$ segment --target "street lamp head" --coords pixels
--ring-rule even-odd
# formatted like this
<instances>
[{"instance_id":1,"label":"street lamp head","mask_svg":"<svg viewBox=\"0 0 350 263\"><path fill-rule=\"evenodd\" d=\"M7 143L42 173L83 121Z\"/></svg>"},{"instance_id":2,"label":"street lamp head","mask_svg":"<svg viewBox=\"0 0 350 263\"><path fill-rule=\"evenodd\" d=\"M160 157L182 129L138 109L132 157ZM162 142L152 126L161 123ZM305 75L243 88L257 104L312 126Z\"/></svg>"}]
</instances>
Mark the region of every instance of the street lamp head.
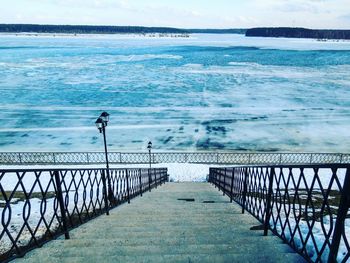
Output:
<instances>
[{"instance_id":1,"label":"street lamp head","mask_svg":"<svg viewBox=\"0 0 350 263\"><path fill-rule=\"evenodd\" d=\"M107 126L107 122L108 124L110 114L109 114L106 112L102 112L100 116L100 117L105 123Z\"/></svg>"},{"instance_id":2,"label":"street lamp head","mask_svg":"<svg viewBox=\"0 0 350 263\"><path fill-rule=\"evenodd\" d=\"M109 115L107 112L103 112L100 116L95 122L96 127L98 128L99 132L103 134L104 147L105 151L106 164L107 172L107 176L109 179L109 170L108 153L107 148L106 135L105 128L107 125L108 120L109 122ZM111 195L110 196L111 188L110 190L110 185L109 183L108 192L108 199ZM107 211L108 213L108 210Z\"/></svg>"},{"instance_id":3,"label":"street lamp head","mask_svg":"<svg viewBox=\"0 0 350 263\"><path fill-rule=\"evenodd\" d=\"M96 121L95 123L97 128L98 128L99 132L102 133L103 123L103 121L101 117L99 117Z\"/></svg>"},{"instance_id":4,"label":"street lamp head","mask_svg":"<svg viewBox=\"0 0 350 263\"><path fill-rule=\"evenodd\" d=\"M152 142L150 140L148 143L148 147L147 145L148 150L151 150L152 148Z\"/></svg>"}]
</instances>

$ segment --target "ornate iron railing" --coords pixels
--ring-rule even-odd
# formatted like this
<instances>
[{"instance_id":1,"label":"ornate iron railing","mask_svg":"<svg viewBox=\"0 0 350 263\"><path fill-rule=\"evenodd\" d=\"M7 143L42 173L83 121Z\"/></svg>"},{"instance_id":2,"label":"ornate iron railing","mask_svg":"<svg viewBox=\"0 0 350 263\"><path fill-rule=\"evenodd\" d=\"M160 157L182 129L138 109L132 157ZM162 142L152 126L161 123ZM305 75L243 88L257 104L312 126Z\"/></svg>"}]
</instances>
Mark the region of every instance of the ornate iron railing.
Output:
<instances>
[{"instance_id":1,"label":"ornate iron railing","mask_svg":"<svg viewBox=\"0 0 350 263\"><path fill-rule=\"evenodd\" d=\"M22 256L31 249L38 247L62 234L69 239L69 230L83 223L104 213L108 215L110 209L124 202L130 202L130 199L164 183L168 180L167 168L147 169L141 169L66 169L0 170L0 262L6 261Z\"/></svg>"},{"instance_id":2,"label":"ornate iron railing","mask_svg":"<svg viewBox=\"0 0 350 263\"><path fill-rule=\"evenodd\" d=\"M220 168L210 168L209 181L225 194L242 206L242 213L246 210L258 219L263 224L264 234L267 235L268 229L280 237L293 248L310 262L348 262L350 258L350 174L350 165L333 164L329 165L275 166Z\"/></svg>"},{"instance_id":3,"label":"ornate iron railing","mask_svg":"<svg viewBox=\"0 0 350 263\"><path fill-rule=\"evenodd\" d=\"M143 152L109 152L108 156L110 163L119 164L138 164L157 163L192 163L215 164L259 165L266 164L276 165L277 164L305 164L350 163L350 154L334 153L245 153L223 152L159 152L150 154ZM0 164L97 164L105 162L105 152L0 152Z\"/></svg>"}]
</instances>

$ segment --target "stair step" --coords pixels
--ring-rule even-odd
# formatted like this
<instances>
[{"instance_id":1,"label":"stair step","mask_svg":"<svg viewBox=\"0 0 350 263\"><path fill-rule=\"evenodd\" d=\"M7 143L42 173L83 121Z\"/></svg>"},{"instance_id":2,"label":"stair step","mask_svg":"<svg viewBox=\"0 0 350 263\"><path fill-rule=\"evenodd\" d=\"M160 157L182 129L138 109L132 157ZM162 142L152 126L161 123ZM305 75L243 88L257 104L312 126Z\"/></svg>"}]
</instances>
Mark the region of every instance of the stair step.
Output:
<instances>
[{"instance_id":1,"label":"stair step","mask_svg":"<svg viewBox=\"0 0 350 263\"><path fill-rule=\"evenodd\" d=\"M170 263L186 262L197 263L236 263L234 262L241 263L243 262L250 263L262 262L267 263L286 262L302 263L307 262L297 254L287 254L278 256L274 255L274 256L262 254L257 255L253 254L229 254L214 254L210 255L206 254L198 254L194 255L190 254L172 255L147 255L147 254L140 256L111 256L107 257L103 256L92 257L94 258L84 256L80 257L75 256L73 257L63 257L59 258L45 257L38 259L21 259L17 262L34 263L48 263L46 262L55 263L96 263L94 262L108 263L161 263L165 262Z\"/></svg>"},{"instance_id":2,"label":"stair step","mask_svg":"<svg viewBox=\"0 0 350 263\"><path fill-rule=\"evenodd\" d=\"M164 239L174 236L194 237L199 235L205 237L212 237L221 236L237 238L246 237L263 237L263 231L251 231L247 233L248 229L238 230L231 232L227 231L223 229L215 231L208 229L204 232L198 233L200 232L189 229L185 231L182 230L174 231L171 229L165 229L161 231L157 230L152 231L148 229L144 229L143 231L134 231L131 229L125 229L125 231L119 231L117 232L113 230L107 231L101 231L97 230L93 231L86 231L78 228L70 232L72 239L112 239L116 237L123 238L137 238L158 236ZM281 239L275 238L279 241Z\"/></svg>"},{"instance_id":3,"label":"stair step","mask_svg":"<svg viewBox=\"0 0 350 263\"><path fill-rule=\"evenodd\" d=\"M196 221L188 220L178 221L174 220L158 221L126 220L122 221L116 220L111 221L96 221L96 226L94 227L89 224L85 224L81 226L81 229L87 229L85 230L93 229L97 229L101 228L101 230L105 228L105 226L112 227L118 229L127 228L135 230L139 228L148 229L158 229L171 228L176 231L181 228L184 230L190 228L194 229L211 228L214 230L224 229L230 230L234 228L239 230L241 229L248 230L254 226L262 226L258 221L247 222L239 220L232 220L228 221L220 220L216 220L212 221L208 220L194 220Z\"/></svg>"},{"instance_id":4,"label":"stair step","mask_svg":"<svg viewBox=\"0 0 350 263\"><path fill-rule=\"evenodd\" d=\"M162 236L149 235L149 236L130 237L126 236L125 238L116 237L108 239L85 238L85 239L56 240L51 243L52 247L96 247L111 246L134 245L146 245L144 244L153 245L175 245L180 246L184 244L202 245L211 244L215 245L228 244L240 244L259 242L264 242L265 245L271 245L282 244L282 241L275 237L245 236L222 236L224 235L219 236L215 235L209 236L198 235L186 236L170 236L170 235L165 238Z\"/></svg>"},{"instance_id":5,"label":"stair step","mask_svg":"<svg viewBox=\"0 0 350 263\"><path fill-rule=\"evenodd\" d=\"M150 229L140 229L137 231L133 231L133 229L125 229L125 231L117 231L114 229L109 231L97 231L93 232L89 231L85 232L81 230L76 232L72 232L71 235L74 238L104 238L125 237L132 236L136 237L150 235L157 235L165 238L170 235L177 236L190 236L201 235L205 236L226 235L224 236L230 235L239 237L250 236L262 236L262 231L252 231L247 233L248 229L244 230L238 230L231 234L230 231L221 230L219 231L214 231L209 228L204 228L199 231L199 229L195 230L196 229L180 230L176 231L165 228L161 230L157 229L152 230Z\"/></svg>"},{"instance_id":6,"label":"stair step","mask_svg":"<svg viewBox=\"0 0 350 263\"><path fill-rule=\"evenodd\" d=\"M30 263L53 262L81 263L100 262L133 262L183 262L187 263L192 262L208 263L217 262L304 262L303 258L296 254L276 236L270 235L264 238L262 230L253 231L249 229L260 224L254 217L247 213L241 215L241 209L237 204L228 202L229 198L223 195L207 183L182 183L180 184L167 184L139 198L132 199L131 204L125 203L111 210L109 216L103 215L70 231L71 240L65 240L61 237L55 241L49 242L41 248L28 253L26 257L17 261ZM176 200L180 198L195 198L194 202ZM203 203L203 201L215 201L215 203Z\"/></svg>"},{"instance_id":7,"label":"stair step","mask_svg":"<svg viewBox=\"0 0 350 263\"><path fill-rule=\"evenodd\" d=\"M116 255L118 256L100 256L90 257L86 256L76 257L78 256L70 257L63 256L61 257L49 257L19 259L18 262L29 263L48 263L46 262L55 263L93 263L97 262L110 263L161 263L165 262L168 263L177 263L181 262L188 263L188 262L195 263L237 263L254 263L258 262L271 263L286 263L290 262L299 263L307 262L302 258L295 254L268 255L259 253L258 255L254 254L247 254L229 253L227 254L195 254L167 255L169 254L159 255L147 255L147 254L139 256L138 255L128 256Z\"/></svg>"},{"instance_id":8,"label":"stair step","mask_svg":"<svg viewBox=\"0 0 350 263\"><path fill-rule=\"evenodd\" d=\"M195 232L199 233L206 232L217 232L224 231L229 233L238 232L245 232L245 234L251 233L250 226L243 225L233 226L226 226L223 230L222 226L218 225L212 226L207 224L203 225L191 225L191 224L172 226L170 227L166 225L151 226L147 227L139 226L121 226L117 224L104 224L103 227L95 227L91 226L83 229L79 229L79 233L83 233L87 234L91 233L95 233L96 236L101 235L107 233L114 233L116 234L122 232L171 232L180 233Z\"/></svg>"},{"instance_id":9,"label":"stair step","mask_svg":"<svg viewBox=\"0 0 350 263\"><path fill-rule=\"evenodd\" d=\"M108 257L110 256L125 255L123 256L137 255L141 256L147 254L147 255L178 254L189 254L193 255L198 254L219 254L236 253L240 254L247 253L256 253L258 252L262 254L276 253L289 253L291 252L287 245L279 244L270 244L268 245L255 242L256 243L242 244L214 244L195 245L191 244L173 245L131 245L115 246L106 241L105 246L91 247L65 247L63 251L60 247L50 247L50 249L42 250L38 253L43 256L60 257L65 257L72 256L70 257L81 256L87 257L104 256Z\"/></svg>"}]
</instances>

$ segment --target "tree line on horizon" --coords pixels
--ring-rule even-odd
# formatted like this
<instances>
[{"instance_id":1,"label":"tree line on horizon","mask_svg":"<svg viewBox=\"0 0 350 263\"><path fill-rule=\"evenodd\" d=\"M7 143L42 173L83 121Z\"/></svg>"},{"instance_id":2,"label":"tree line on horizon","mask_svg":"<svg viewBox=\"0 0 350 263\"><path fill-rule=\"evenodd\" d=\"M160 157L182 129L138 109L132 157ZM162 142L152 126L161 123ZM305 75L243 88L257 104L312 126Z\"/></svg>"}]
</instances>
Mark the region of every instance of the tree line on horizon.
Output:
<instances>
[{"instance_id":1,"label":"tree line on horizon","mask_svg":"<svg viewBox=\"0 0 350 263\"><path fill-rule=\"evenodd\" d=\"M144 34L160 33L163 34L187 34L196 33L219 34L244 34L248 37L275 37L298 38L332 39L350 39L350 30L319 30L303 28L279 27L266 27L246 29L184 29L169 27L155 27L133 26L104 26L82 25L51 25L29 24L0 24L0 33L56 33L79 34L125 34L129 33Z\"/></svg>"},{"instance_id":2,"label":"tree line on horizon","mask_svg":"<svg viewBox=\"0 0 350 263\"><path fill-rule=\"evenodd\" d=\"M168 27L154 27L132 26L102 26L80 25L50 25L28 24L0 24L0 32L5 33L58 33L81 34L112 34L135 33L143 34L156 33L162 33L185 34L197 33L220 34L245 34L246 29L183 29Z\"/></svg>"},{"instance_id":3,"label":"tree line on horizon","mask_svg":"<svg viewBox=\"0 0 350 263\"><path fill-rule=\"evenodd\" d=\"M249 29L245 32L247 37L275 37L298 38L302 38L325 39L350 39L350 30L341 30L321 29L323 30L315 29L299 28L281 27L273 28L265 27L260 28L255 28Z\"/></svg>"},{"instance_id":4,"label":"tree line on horizon","mask_svg":"<svg viewBox=\"0 0 350 263\"><path fill-rule=\"evenodd\" d=\"M104 34L127 33L175 33L179 34L188 33L186 30L174 28L166 27L153 27L131 26L101 26L79 25L50 25L28 24L0 24L0 32L7 33L59 33L82 34Z\"/></svg>"}]
</instances>

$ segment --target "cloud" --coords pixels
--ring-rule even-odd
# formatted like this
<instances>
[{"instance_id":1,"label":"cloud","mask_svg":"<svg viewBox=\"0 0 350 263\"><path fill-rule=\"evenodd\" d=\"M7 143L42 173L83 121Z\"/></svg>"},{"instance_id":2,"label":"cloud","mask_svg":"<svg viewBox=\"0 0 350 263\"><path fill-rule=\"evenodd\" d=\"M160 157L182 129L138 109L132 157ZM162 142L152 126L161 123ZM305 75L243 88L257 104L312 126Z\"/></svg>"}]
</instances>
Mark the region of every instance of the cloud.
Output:
<instances>
[{"instance_id":1,"label":"cloud","mask_svg":"<svg viewBox=\"0 0 350 263\"><path fill-rule=\"evenodd\" d=\"M0 23L39 23L62 24L86 24L109 25L130 25L163 26L194 28L223 28L269 26L296 26L316 28L343 28L350 27L348 0L246 0L242 1L236 0L219 0L215 1L209 0L121 0L29 0L2 0L6 2L0 10Z\"/></svg>"},{"instance_id":2,"label":"cloud","mask_svg":"<svg viewBox=\"0 0 350 263\"><path fill-rule=\"evenodd\" d=\"M281 4L277 6L276 5L276 9L284 12L299 12L316 13L320 13L320 9L316 6L311 4L305 4L307 3L302 4L294 3L288 3L284 4Z\"/></svg>"},{"instance_id":3,"label":"cloud","mask_svg":"<svg viewBox=\"0 0 350 263\"><path fill-rule=\"evenodd\" d=\"M347 15L342 15L338 17L338 19L348 21L349 23L350 19L350 14L345 14Z\"/></svg>"},{"instance_id":4,"label":"cloud","mask_svg":"<svg viewBox=\"0 0 350 263\"><path fill-rule=\"evenodd\" d=\"M267 0L263 3L259 0L260 7L268 10L280 12L291 13L297 13L301 12L312 13L320 13L322 10L322 6L319 4L324 2L325 1L319 0L305 0L307 1L297 0L292 1L290 0Z\"/></svg>"},{"instance_id":5,"label":"cloud","mask_svg":"<svg viewBox=\"0 0 350 263\"><path fill-rule=\"evenodd\" d=\"M40 0L32 0L33 2L37 2L38 5L45 3L47 4L51 4L57 7L70 7L74 8L78 7L83 9L84 8L97 8L101 9L114 8L128 8L129 2L130 1L124 0L48 0L44 1Z\"/></svg>"},{"instance_id":6,"label":"cloud","mask_svg":"<svg viewBox=\"0 0 350 263\"><path fill-rule=\"evenodd\" d=\"M259 0L253 0L256 4L260 6L260 8L264 8L268 10L287 13L306 13L313 14L330 13L330 11L342 5L345 0L263 0L265 1Z\"/></svg>"}]
</instances>

